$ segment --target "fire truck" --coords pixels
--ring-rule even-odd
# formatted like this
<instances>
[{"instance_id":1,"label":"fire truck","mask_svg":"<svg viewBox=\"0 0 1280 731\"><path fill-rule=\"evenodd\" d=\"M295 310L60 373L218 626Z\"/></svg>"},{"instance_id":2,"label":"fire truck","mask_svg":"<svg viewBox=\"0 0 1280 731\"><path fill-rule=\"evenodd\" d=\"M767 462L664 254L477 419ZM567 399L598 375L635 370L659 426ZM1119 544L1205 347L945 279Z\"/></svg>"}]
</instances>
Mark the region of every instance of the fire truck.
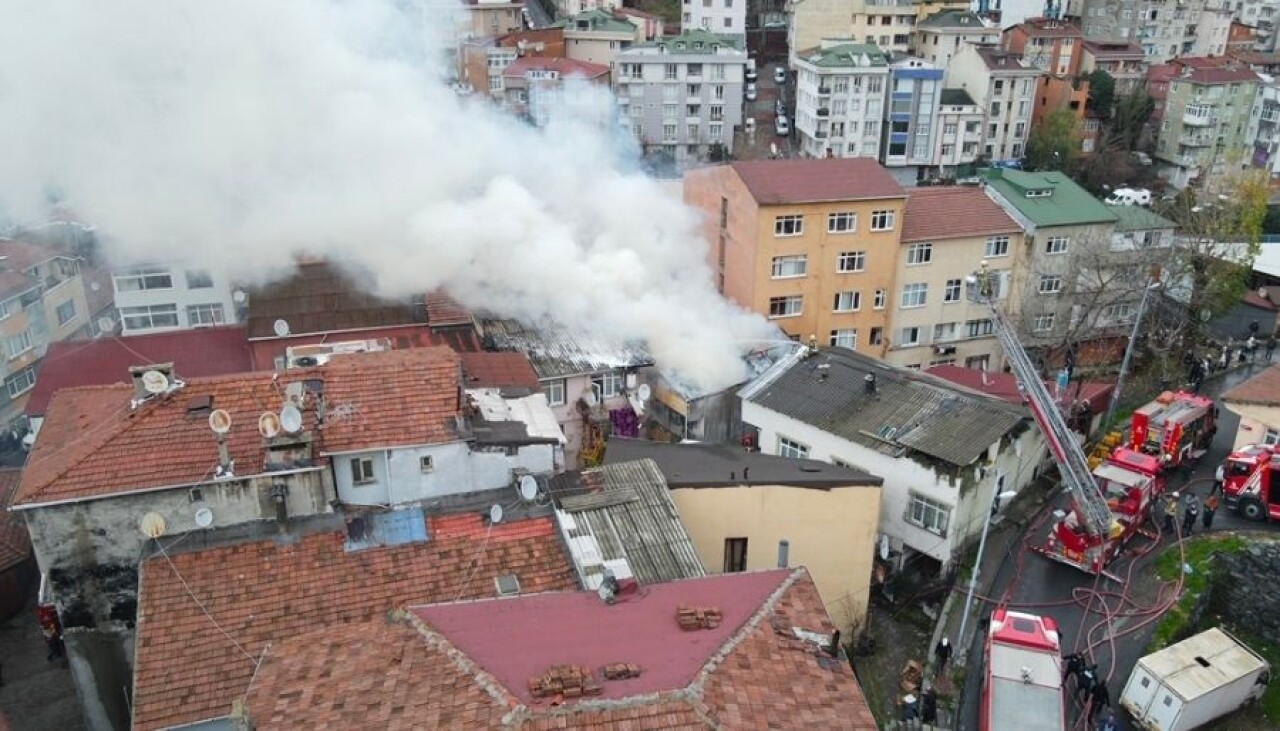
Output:
<instances>
[{"instance_id":1,"label":"fire truck","mask_svg":"<svg viewBox=\"0 0 1280 731\"><path fill-rule=\"evenodd\" d=\"M1001 607L993 611L985 644L985 672L980 715L980 730L985 731L1064 731L1066 727L1066 706L1059 630L1053 618L1011 611Z\"/></svg>"},{"instance_id":2,"label":"fire truck","mask_svg":"<svg viewBox=\"0 0 1280 731\"><path fill-rule=\"evenodd\" d=\"M1253 520L1280 519L1280 445L1249 445L1230 454L1223 465L1223 493L1224 501L1246 518Z\"/></svg>"},{"instance_id":3,"label":"fire truck","mask_svg":"<svg viewBox=\"0 0 1280 731\"><path fill-rule=\"evenodd\" d=\"M1166 469L1172 469L1203 455L1211 443L1216 430L1216 409L1213 401L1206 397L1184 391L1170 392L1166 391L1153 401L1139 408L1132 414L1129 445L1130 449L1156 456Z\"/></svg>"},{"instance_id":4,"label":"fire truck","mask_svg":"<svg viewBox=\"0 0 1280 731\"><path fill-rule=\"evenodd\" d=\"M1059 511L1045 546L1036 549L1042 555L1093 574L1104 573L1105 567L1121 553L1126 543L1139 531L1165 487L1159 459L1130 449L1117 449L1092 471L1076 436L1067 426L1061 404L1055 402L1018 338L1014 327L998 304L998 288L994 277L984 260L979 271L967 278L968 299L989 307L994 330L1059 469L1061 480L1071 496L1070 511Z\"/></svg>"}]
</instances>

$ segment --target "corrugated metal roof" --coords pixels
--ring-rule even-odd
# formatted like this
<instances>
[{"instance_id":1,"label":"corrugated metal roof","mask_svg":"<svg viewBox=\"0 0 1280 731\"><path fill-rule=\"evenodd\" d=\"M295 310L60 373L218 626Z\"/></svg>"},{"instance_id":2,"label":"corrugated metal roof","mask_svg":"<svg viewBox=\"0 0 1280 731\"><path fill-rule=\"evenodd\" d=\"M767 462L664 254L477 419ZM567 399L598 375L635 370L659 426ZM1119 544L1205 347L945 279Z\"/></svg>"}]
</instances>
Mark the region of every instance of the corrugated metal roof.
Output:
<instances>
[{"instance_id":1,"label":"corrugated metal roof","mask_svg":"<svg viewBox=\"0 0 1280 731\"><path fill-rule=\"evenodd\" d=\"M799 361L764 388L743 399L859 444L891 454L912 450L960 466L971 464L1002 437L1017 427L1027 415L1022 409L982 395L957 389L945 381L922 373L892 367L846 349L831 348ZM866 375L875 375L876 393L867 392Z\"/></svg>"},{"instance_id":2,"label":"corrugated metal roof","mask_svg":"<svg viewBox=\"0 0 1280 731\"><path fill-rule=\"evenodd\" d=\"M547 490L557 505L557 518L587 588L596 588L606 565L625 560L635 578L643 585L704 576L705 572L671 498L663 474L652 459L643 459L561 474L548 481Z\"/></svg>"},{"instance_id":3,"label":"corrugated metal roof","mask_svg":"<svg viewBox=\"0 0 1280 731\"><path fill-rule=\"evenodd\" d=\"M641 344L607 340L580 332L572 332L566 327L552 323L536 326L527 326L515 320L489 317L480 320L486 350L521 352L526 354L540 379L545 379L597 373L624 368L634 368L654 365L654 359Z\"/></svg>"}]
</instances>

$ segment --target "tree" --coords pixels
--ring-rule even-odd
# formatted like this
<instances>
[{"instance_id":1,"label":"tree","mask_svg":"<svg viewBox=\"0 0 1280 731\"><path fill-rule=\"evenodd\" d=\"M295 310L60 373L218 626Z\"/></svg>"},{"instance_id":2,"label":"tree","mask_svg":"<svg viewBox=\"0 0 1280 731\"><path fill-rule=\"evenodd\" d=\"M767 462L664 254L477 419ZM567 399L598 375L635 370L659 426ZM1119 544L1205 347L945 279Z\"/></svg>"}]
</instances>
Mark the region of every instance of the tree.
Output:
<instances>
[{"instance_id":1,"label":"tree","mask_svg":"<svg viewBox=\"0 0 1280 731\"><path fill-rule=\"evenodd\" d=\"M1112 189L1130 184L1139 175L1133 156L1123 149L1110 138L1104 138L1102 145L1093 155L1081 157L1070 173L1073 179L1096 196L1106 197Z\"/></svg>"},{"instance_id":2,"label":"tree","mask_svg":"<svg viewBox=\"0 0 1280 731\"><path fill-rule=\"evenodd\" d=\"M1109 73L1101 69L1097 69L1088 74L1089 87L1087 108L1093 111L1101 118L1107 119L1111 116L1115 99L1115 81Z\"/></svg>"},{"instance_id":3,"label":"tree","mask_svg":"<svg viewBox=\"0 0 1280 731\"><path fill-rule=\"evenodd\" d=\"M1110 135L1116 145L1122 149L1131 151L1137 148L1142 139L1145 126L1154 109L1154 101L1144 89L1139 88L1121 96L1116 100Z\"/></svg>"},{"instance_id":4,"label":"tree","mask_svg":"<svg viewBox=\"0 0 1280 731\"><path fill-rule=\"evenodd\" d=\"M1027 144L1027 157L1029 166L1035 170L1051 170L1060 171L1069 169L1079 154L1081 146L1080 134L1077 129L1077 119L1070 110L1060 110L1047 114L1033 130Z\"/></svg>"}]
</instances>

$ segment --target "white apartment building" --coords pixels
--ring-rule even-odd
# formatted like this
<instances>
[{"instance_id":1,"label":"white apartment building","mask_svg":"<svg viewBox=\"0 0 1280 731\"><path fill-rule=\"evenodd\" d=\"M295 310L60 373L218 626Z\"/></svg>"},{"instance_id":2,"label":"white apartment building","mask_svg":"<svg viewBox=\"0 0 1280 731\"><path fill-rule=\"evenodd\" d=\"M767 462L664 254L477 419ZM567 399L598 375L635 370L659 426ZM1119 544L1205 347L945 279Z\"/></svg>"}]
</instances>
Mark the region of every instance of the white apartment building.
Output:
<instances>
[{"instance_id":1,"label":"white apartment building","mask_svg":"<svg viewBox=\"0 0 1280 731\"><path fill-rule=\"evenodd\" d=\"M820 45L795 61L796 91L795 129L799 137L801 153L809 157L880 157L885 100L889 82L889 67L884 53L877 46L854 43L847 39L824 39Z\"/></svg>"},{"instance_id":2,"label":"white apartment building","mask_svg":"<svg viewBox=\"0 0 1280 731\"><path fill-rule=\"evenodd\" d=\"M631 131L647 157L663 157L681 167L706 159L713 146L720 145L727 152L732 152L734 129L742 123L744 74L747 56L742 37L693 30L656 42L640 44L619 53L614 66L614 86L624 126Z\"/></svg>"},{"instance_id":3,"label":"white apartment building","mask_svg":"<svg viewBox=\"0 0 1280 731\"><path fill-rule=\"evenodd\" d=\"M917 10L913 0L793 0L787 3L789 62L793 69L801 53L820 46L824 38L845 38L852 42L877 45L884 52L907 52L911 44L911 35L915 26Z\"/></svg>"},{"instance_id":4,"label":"white apartment building","mask_svg":"<svg viewBox=\"0 0 1280 731\"><path fill-rule=\"evenodd\" d=\"M971 11L948 10L934 14L917 24L913 36L912 53L944 70L948 69L952 57L963 44L999 44L1001 30Z\"/></svg>"},{"instance_id":5,"label":"white apartment building","mask_svg":"<svg viewBox=\"0 0 1280 731\"><path fill-rule=\"evenodd\" d=\"M985 116L985 126L981 155L988 161L1019 160L1023 157L1030 131L1036 85L1041 73L1040 69L1024 61L1021 56L994 46L980 46L965 44L953 58L947 87L964 89L981 107Z\"/></svg>"},{"instance_id":6,"label":"white apartment building","mask_svg":"<svg viewBox=\"0 0 1280 731\"><path fill-rule=\"evenodd\" d=\"M121 321L122 334L126 335L238 323L239 319L232 283L225 275L208 269L175 264L141 266L113 271L114 298Z\"/></svg>"},{"instance_id":7,"label":"white apartment building","mask_svg":"<svg viewBox=\"0 0 1280 731\"><path fill-rule=\"evenodd\" d=\"M745 36L746 28L745 24L747 8L747 0L682 0L681 29L699 29L716 33L741 35Z\"/></svg>"},{"instance_id":8,"label":"white apartment building","mask_svg":"<svg viewBox=\"0 0 1280 731\"><path fill-rule=\"evenodd\" d=\"M956 177L960 166L969 165L975 162L982 153L984 119L983 110L964 89L943 88L940 96L938 118L938 133L935 137L933 163L939 176L945 178Z\"/></svg>"},{"instance_id":9,"label":"white apartment building","mask_svg":"<svg viewBox=\"0 0 1280 731\"><path fill-rule=\"evenodd\" d=\"M574 16L558 24L564 28L565 55L570 59L595 64L611 66L619 52L643 40L643 34L634 24L605 10L590 10Z\"/></svg>"},{"instance_id":10,"label":"white apartment building","mask_svg":"<svg viewBox=\"0 0 1280 731\"><path fill-rule=\"evenodd\" d=\"M1277 18L1280 18L1280 0L1232 0L1229 5L1234 17L1243 23L1254 27L1256 31L1254 50L1260 52L1272 52L1275 48L1275 27Z\"/></svg>"}]
</instances>

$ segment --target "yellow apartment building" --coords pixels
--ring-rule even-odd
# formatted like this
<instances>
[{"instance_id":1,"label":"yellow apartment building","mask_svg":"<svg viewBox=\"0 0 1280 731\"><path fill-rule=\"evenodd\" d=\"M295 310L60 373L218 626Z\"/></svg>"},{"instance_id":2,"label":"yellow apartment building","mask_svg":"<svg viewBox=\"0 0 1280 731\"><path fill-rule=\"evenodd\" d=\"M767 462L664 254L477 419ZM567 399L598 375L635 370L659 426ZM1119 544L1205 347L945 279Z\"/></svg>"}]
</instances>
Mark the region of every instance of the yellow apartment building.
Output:
<instances>
[{"instance_id":1,"label":"yellow apartment building","mask_svg":"<svg viewBox=\"0 0 1280 731\"><path fill-rule=\"evenodd\" d=\"M709 244L708 255L722 294L743 307L766 316L794 339L878 354L884 343L906 197L904 189L874 160L866 158L745 161L690 171L684 177L684 201L704 212L704 235Z\"/></svg>"}]
</instances>

